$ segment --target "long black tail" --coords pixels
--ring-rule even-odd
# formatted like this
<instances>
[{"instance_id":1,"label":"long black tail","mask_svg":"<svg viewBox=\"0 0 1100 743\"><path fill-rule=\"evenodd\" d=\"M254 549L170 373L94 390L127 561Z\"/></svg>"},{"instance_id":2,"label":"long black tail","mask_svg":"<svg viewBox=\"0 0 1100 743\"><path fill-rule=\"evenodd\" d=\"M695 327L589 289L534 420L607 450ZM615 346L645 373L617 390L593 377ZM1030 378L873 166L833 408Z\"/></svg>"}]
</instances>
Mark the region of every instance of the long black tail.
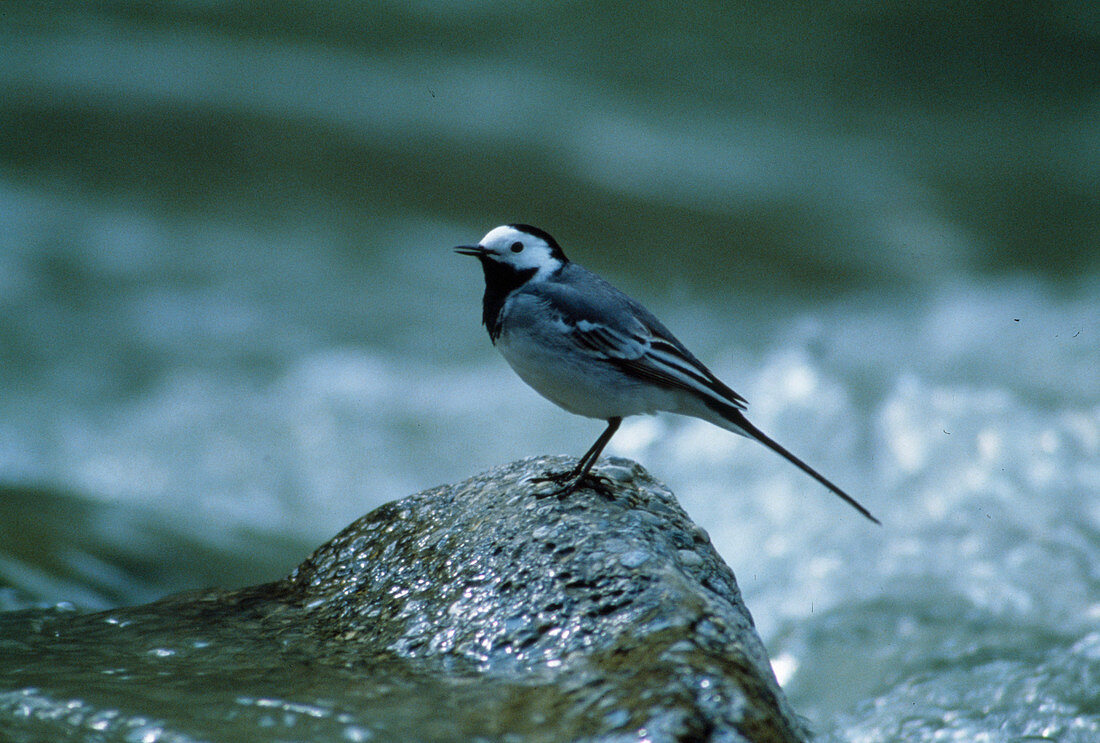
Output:
<instances>
[{"instance_id":1,"label":"long black tail","mask_svg":"<svg viewBox=\"0 0 1100 743\"><path fill-rule=\"evenodd\" d=\"M882 525L870 512L852 497L788 450L765 434L747 420L741 411L731 406L720 411L724 418L732 425L740 429L739 433L758 441L783 457L842 499L875 524Z\"/></svg>"}]
</instances>

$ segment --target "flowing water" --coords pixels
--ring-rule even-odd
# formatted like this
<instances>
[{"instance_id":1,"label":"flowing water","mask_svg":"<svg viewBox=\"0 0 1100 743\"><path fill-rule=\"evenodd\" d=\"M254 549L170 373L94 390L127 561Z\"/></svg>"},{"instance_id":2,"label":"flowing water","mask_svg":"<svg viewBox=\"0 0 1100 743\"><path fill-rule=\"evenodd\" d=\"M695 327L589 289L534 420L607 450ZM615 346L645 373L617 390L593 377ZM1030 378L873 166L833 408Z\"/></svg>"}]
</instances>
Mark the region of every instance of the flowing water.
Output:
<instances>
[{"instance_id":1,"label":"flowing water","mask_svg":"<svg viewBox=\"0 0 1100 743\"><path fill-rule=\"evenodd\" d=\"M734 570L792 703L827 741L1098 741L1100 723L1100 17L1089 4L1056 3L1026 14L1014 5L951 6L742 4L642 10L615 3L594 8L517 3L297 4L204 3L56 5L9 2L0 14L0 609L117 607L204 585L236 586L276 579L352 519L386 501L534 453L582 453L603 427L545 403L512 374L479 327L482 279L476 263L449 252L505 221L532 222L554 233L568 253L641 299L750 404L750 419L857 496L884 524L875 527L767 450L697 421L668 417L628 419L607 452L635 458L670 486Z\"/></svg>"}]
</instances>

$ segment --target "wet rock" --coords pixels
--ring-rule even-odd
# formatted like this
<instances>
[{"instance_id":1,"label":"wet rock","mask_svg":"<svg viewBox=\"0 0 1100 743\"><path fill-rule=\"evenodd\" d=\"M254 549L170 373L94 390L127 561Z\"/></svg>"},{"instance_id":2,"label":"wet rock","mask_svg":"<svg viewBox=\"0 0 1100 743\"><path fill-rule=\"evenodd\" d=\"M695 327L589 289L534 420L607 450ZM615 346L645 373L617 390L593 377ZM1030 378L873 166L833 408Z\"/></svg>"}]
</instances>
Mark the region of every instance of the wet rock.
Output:
<instances>
[{"instance_id":1,"label":"wet rock","mask_svg":"<svg viewBox=\"0 0 1100 743\"><path fill-rule=\"evenodd\" d=\"M669 740L791 741L802 735L782 696L731 571L714 551L705 532L692 523L666 488L629 460L610 460L609 495L585 488L564 499L535 496L554 490L553 483L531 481L549 469L568 469L569 460L539 458L510 464L456 485L448 485L388 504L361 518L304 562L290 577L294 597L308 612L322 646L353 664L361 647L385 648L397 656L497 678L521 680L531 674L556 685L555 721L586 720L590 737L629 735L642 730Z\"/></svg>"},{"instance_id":2,"label":"wet rock","mask_svg":"<svg viewBox=\"0 0 1100 743\"><path fill-rule=\"evenodd\" d=\"M540 497L555 486L532 478L571 465L564 459L540 458L522 461L382 506L354 523L302 563L287 579L246 589L187 593L143 606L90 615L40 614L0 615L0 727L17 740L66 739L93 730L97 740L131 740L148 732L157 739L505 741L800 741L806 737L783 698L732 574L666 489L628 460L612 460L604 466L611 474L598 490L582 489L566 498Z\"/></svg>"}]
</instances>

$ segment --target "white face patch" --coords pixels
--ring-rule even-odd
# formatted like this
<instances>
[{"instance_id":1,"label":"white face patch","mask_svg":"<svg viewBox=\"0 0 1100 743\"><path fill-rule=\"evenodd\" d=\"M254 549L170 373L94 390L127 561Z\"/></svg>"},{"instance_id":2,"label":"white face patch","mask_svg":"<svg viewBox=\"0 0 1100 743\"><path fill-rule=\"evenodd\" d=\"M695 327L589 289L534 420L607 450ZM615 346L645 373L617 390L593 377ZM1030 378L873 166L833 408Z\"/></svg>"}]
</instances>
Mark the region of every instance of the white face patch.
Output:
<instances>
[{"instance_id":1,"label":"white face patch","mask_svg":"<svg viewBox=\"0 0 1100 743\"><path fill-rule=\"evenodd\" d=\"M512 267L519 271L537 269L535 280L552 272L562 265L562 261L553 255L553 251L544 239L508 225L503 225L493 229L481 239L480 246L491 252L493 260Z\"/></svg>"}]
</instances>

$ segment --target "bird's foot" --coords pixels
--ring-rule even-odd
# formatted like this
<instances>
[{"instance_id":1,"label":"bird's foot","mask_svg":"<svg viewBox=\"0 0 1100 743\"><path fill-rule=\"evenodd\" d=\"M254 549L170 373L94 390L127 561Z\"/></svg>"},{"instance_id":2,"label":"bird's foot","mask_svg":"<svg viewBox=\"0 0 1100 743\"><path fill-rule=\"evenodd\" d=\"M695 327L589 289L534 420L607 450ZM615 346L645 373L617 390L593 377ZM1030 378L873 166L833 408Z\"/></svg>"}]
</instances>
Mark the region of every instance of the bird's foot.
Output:
<instances>
[{"instance_id":1,"label":"bird's foot","mask_svg":"<svg viewBox=\"0 0 1100 743\"><path fill-rule=\"evenodd\" d=\"M550 473L546 475L532 478L531 482L553 482L562 486L558 488L535 494L536 498L540 499L552 496L557 496L559 500L563 500L579 488L586 487L609 499L614 498L614 490L612 481L607 478L587 472L578 477L573 471L557 473Z\"/></svg>"}]
</instances>

